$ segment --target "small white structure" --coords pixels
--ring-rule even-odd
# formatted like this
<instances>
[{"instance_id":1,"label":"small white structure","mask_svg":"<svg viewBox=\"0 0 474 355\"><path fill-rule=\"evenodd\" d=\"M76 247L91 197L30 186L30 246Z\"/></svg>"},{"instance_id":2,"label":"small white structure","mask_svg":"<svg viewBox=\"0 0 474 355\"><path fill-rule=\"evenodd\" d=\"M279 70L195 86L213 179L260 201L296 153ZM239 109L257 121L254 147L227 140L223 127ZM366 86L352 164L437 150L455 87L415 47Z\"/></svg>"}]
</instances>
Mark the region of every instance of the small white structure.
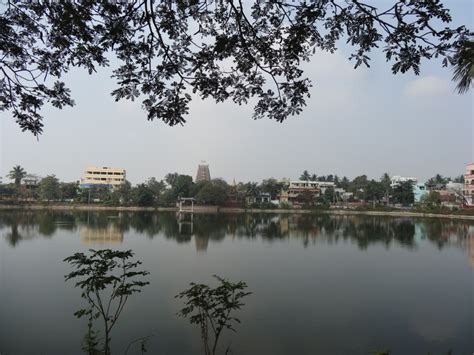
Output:
<instances>
[{"instance_id":1,"label":"small white structure","mask_svg":"<svg viewBox=\"0 0 474 355\"><path fill-rule=\"evenodd\" d=\"M393 188L397 186L402 183L407 182L412 182L413 185L417 184L417 178L413 177L405 177L397 175L391 177L391 187Z\"/></svg>"}]
</instances>

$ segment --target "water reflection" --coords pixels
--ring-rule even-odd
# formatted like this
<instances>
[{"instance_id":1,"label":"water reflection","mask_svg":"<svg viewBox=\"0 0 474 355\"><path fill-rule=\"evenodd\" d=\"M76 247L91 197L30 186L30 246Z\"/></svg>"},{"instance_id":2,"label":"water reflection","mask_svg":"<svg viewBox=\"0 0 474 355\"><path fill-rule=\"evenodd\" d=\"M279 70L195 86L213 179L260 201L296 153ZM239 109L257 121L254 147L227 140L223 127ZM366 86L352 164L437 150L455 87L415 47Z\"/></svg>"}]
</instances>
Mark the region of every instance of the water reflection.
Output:
<instances>
[{"instance_id":1,"label":"water reflection","mask_svg":"<svg viewBox=\"0 0 474 355\"><path fill-rule=\"evenodd\" d=\"M88 319L74 320L71 315L78 309L88 309L87 299L81 303L80 290L63 281L63 276L72 270L62 260L66 256L89 249L82 238L94 243L113 242L111 249L132 249L150 272L149 284L140 295L132 296L112 332L112 351L122 354L130 345L129 353L136 353L147 335L154 335L147 344L149 353L202 354L202 343L198 329L176 315L184 304L173 297L191 282L213 284L211 275L216 274L247 282L254 295L245 301L246 305L238 314L244 323L236 334L226 333L221 341L224 348L232 340L232 349L237 354L283 355L290 354L348 354L366 355L372 349L391 349L394 354L443 354L452 348L454 354L467 354L472 348L472 266L474 259L474 222L458 220L394 218L357 216L242 214L199 215L178 219L174 213L15 211L0 211L0 354L15 354L79 354L85 330L90 341L103 322L95 319L94 333L88 331ZM107 244L101 244L94 249L107 249ZM102 341L106 333L101 329Z\"/></svg>"},{"instance_id":2,"label":"water reflection","mask_svg":"<svg viewBox=\"0 0 474 355\"><path fill-rule=\"evenodd\" d=\"M115 226L112 224L104 228L104 227L95 228L88 226L82 227L80 232L81 238L81 242L85 245L100 245L121 244L123 241L123 233Z\"/></svg>"},{"instance_id":3,"label":"water reflection","mask_svg":"<svg viewBox=\"0 0 474 355\"><path fill-rule=\"evenodd\" d=\"M321 243L335 244L342 242L351 242L363 251L374 245L381 245L387 248L394 244L409 249L416 249L421 241L429 241L440 249L448 245L459 247L467 251L469 261L474 267L474 225L469 221L438 219L420 219L362 216L296 215L248 214L209 214L177 215L173 213L125 212L48 211L3 211L0 215L0 231L11 247L16 247L20 243L40 237L50 238L59 230L75 231L79 228L81 240L85 245L98 245L119 244L123 242L125 234L131 231L152 238L162 235L166 238L181 243L194 243L197 252L206 252L212 243L217 243L227 238L236 239L260 239L271 244L280 240L298 240L304 248Z\"/></svg>"}]
</instances>

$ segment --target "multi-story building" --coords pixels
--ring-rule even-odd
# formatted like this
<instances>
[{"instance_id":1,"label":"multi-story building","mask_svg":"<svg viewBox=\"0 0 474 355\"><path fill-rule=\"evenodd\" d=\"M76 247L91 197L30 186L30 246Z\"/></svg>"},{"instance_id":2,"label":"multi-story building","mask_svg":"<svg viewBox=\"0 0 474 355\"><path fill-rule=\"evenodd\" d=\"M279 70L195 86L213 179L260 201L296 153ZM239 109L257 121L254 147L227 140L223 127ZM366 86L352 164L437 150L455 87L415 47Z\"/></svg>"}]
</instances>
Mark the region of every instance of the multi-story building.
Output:
<instances>
[{"instance_id":1,"label":"multi-story building","mask_svg":"<svg viewBox=\"0 0 474 355\"><path fill-rule=\"evenodd\" d=\"M283 188L280 194L280 202L293 204L297 205L301 203L302 198L304 198L309 195L314 199L324 193L327 188L335 188L335 183L327 181L308 181L303 180L289 181L288 180L283 182L284 184Z\"/></svg>"},{"instance_id":2,"label":"multi-story building","mask_svg":"<svg viewBox=\"0 0 474 355\"><path fill-rule=\"evenodd\" d=\"M419 183L417 183L413 185L414 202L420 202L424 196L428 194L429 193L425 184Z\"/></svg>"},{"instance_id":3,"label":"multi-story building","mask_svg":"<svg viewBox=\"0 0 474 355\"><path fill-rule=\"evenodd\" d=\"M416 202L420 202L423 196L427 195L429 191L429 187L422 183L418 183L418 179L414 177L405 177L396 175L391 177L391 187L392 189L397 187L398 186L402 183L407 182L411 182L414 196L414 201Z\"/></svg>"},{"instance_id":4,"label":"multi-story building","mask_svg":"<svg viewBox=\"0 0 474 355\"><path fill-rule=\"evenodd\" d=\"M85 170L83 179L81 181L80 187L87 188L97 186L102 186L117 187L125 183L126 177L126 171L120 168L100 167L87 167Z\"/></svg>"},{"instance_id":5,"label":"multi-story building","mask_svg":"<svg viewBox=\"0 0 474 355\"><path fill-rule=\"evenodd\" d=\"M396 175L391 177L391 187L394 188L398 186L400 184L406 182L410 182L414 185L418 184L417 183L417 178L413 177L405 177Z\"/></svg>"},{"instance_id":6,"label":"multi-story building","mask_svg":"<svg viewBox=\"0 0 474 355\"><path fill-rule=\"evenodd\" d=\"M466 165L464 177L464 189L463 191L465 200L467 205L474 206L474 163L471 163Z\"/></svg>"},{"instance_id":7,"label":"multi-story building","mask_svg":"<svg viewBox=\"0 0 474 355\"><path fill-rule=\"evenodd\" d=\"M199 164L196 176L196 183L202 181L210 181L211 179L209 167L209 165L204 162L201 163L203 164Z\"/></svg>"},{"instance_id":8,"label":"multi-story building","mask_svg":"<svg viewBox=\"0 0 474 355\"><path fill-rule=\"evenodd\" d=\"M41 180L41 177L38 176L33 174L28 174L22 179L21 184L22 185L29 187L37 187L39 184Z\"/></svg>"}]
</instances>

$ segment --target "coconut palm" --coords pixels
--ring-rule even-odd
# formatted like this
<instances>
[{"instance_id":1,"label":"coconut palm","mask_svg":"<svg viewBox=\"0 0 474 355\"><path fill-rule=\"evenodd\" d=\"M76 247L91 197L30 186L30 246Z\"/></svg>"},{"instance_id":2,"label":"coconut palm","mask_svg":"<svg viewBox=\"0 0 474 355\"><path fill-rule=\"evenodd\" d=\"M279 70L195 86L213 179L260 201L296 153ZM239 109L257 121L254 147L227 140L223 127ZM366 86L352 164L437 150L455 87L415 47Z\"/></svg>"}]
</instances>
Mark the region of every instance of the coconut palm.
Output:
<instances>
[{"instance_id":1,"label":"coconut palm","mask_svg":"<svg viewBox=\"0 0 474 355\"><path fill-rule=\"evenodd\" d=\"M300 177L299 180L306 181L310 180L311 178L311 176L307 170L304 170L304 171Z\"/></svg>"},{"instance_id":2,"label":"coconut palm","mask_svg":"<svg viewBox=\"0 0 474 355\"><path fill-rule=\"evenodd\" d=\"M20 185L21 181L27 174L27 173L21 166L17 165L18 166L13 167L11 171L9 172L8 177L9 178L12 180L14 180L15 185Z\"/></svg>"},{"instance_id":3,"label":"coconut palm","mask_svg":"<svg viewBox=\"0 0 474 355\"><path fill-rule=\"evenodd\" d=\"M466 40L458 51L456 55L451 59L451 63L453 66L453 76L452 80L457 82L456 90L461 94L466 93L470 88L472 80L474 76L474 41L470 40Z\"/></svg>"}]
</instances>

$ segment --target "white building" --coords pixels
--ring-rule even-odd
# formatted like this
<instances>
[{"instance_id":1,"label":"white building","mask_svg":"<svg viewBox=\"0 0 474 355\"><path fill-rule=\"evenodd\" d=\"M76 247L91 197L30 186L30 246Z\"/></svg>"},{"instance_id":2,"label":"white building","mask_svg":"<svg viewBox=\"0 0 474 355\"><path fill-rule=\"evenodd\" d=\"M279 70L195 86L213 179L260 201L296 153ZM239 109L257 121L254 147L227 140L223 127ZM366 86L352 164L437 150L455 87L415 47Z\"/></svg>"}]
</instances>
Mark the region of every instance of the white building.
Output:
<instances>
[{"instance_id":1,"label":"white building","mask_svg":"<svg viewBox=\"0 0 474 355\"><path fill-rule=\"evenodd\" d=\"M327 188L335 188L335 182L323 181L297 180L290 181L288 180L283 180L283 188L280 194L280 202L288 203L293 204L298 204L301 197L304 192L308 192L315 198L319 196L325 192Z\"/></svg>"},{"instance_id":2,"label":"white building","mask_svg":"<svg viewBox=\"0 0 474 355\"><path fill-rule=\"evenodd\" d=\"M36 175L32 174L28 174L22 179L21 184L27 186L38 186L42 178Z\"/></svg>"},{"instance_id":3,"label":"white building","mask_svg":"<svg viewBox=\"0 0 474 355\"><path fill-rule=\"evenodd\" d=\"M120 168L100 167L87 167L84 172L84 176L81 180L80 186L83 188L87 188L97 186L107 186L116 187L121 185L125 183L126 177L126 171Z\"/></svg>"},{"instance_id":4,"label":"white building","mask_svg":"<svg viewBox=\"0 0 474 355\"><path fill-rule=\"evenodd\" d=\"M397 186L401 183L411 181L413 185L416 185L418 180L414 177L405 177L397 175L391 177L391 187L393 188Z\"/></svg>"}]
</instances>

